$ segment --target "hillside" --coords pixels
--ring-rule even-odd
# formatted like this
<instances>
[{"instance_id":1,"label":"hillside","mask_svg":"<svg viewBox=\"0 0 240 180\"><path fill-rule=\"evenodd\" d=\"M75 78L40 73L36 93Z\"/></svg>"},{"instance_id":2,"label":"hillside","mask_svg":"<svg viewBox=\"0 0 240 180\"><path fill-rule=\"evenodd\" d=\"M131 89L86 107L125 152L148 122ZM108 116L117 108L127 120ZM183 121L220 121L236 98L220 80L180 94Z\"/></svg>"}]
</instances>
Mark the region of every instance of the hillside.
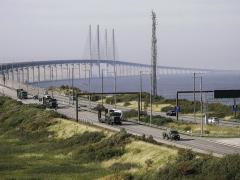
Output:
<instances>
[{"instance_id":1,"label":"hillside","mask_svg":"<svg viewBox=\"0 0 240 180\"><path fill-rule=\"evenodd\" d=\"M207 177L226 179L235 179L240 177L238 170L240 167L240 159L239 155L235 155L227 156L221 159L215 158L211 156L198 155L188 150L181 150L156 143L151 137L135 137L128 134L123 130L119 132L113 132L94 126L87 124L80 124L72 121L55 112L45 110L42 106L34 105L24 105L20 102L15 101L6 97L0 97L0 171L1 179L177 179L203 179Z\"/></svg>"}]
</instances>

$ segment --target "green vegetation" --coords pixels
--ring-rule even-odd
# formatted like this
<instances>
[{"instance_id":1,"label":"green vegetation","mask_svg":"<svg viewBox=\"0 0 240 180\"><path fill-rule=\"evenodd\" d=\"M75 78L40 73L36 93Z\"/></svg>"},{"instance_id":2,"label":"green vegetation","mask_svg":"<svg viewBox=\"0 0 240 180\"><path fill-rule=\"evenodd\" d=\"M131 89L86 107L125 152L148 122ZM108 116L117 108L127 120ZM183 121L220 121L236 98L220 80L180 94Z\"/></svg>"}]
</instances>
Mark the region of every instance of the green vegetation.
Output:
<instances>
[{"instance_id":1,"label":"green vegetation","mask_svg":"<svg viewBox=\"0 0 240 180\"><path fill-rule=\"evenodd\" d=\"M124 129L117 133L101 129L97 127L84 124L75 123L52 111L46 111L42 106L34 105L24 105L21 103L5 97L0 97L0 169L1 179L103 179L107 180L118 179L201 179L217 179L228 180L239 179L240 155L231 155L221 158L215 158L211 156L196 154L189 150L178 149L155 143L153 136L145 137L136 137L128 135Z\"/></svg>"},{"instance_id":2,"label":"green vegetation","mask_svg":"<svg viewBox=\"0 0 240 180\"><path fill-rule=\"evenodd\" d=\"M21 103L5 97L0 97L0 169L1 179L89 179L123 177L130 177L141 172L145 168L150 165L145 163L145 159L152 159L151 169L158 169L158 165L164 163L166 158L174 161L178 151L165 146L152 145L143 141L156 142L151 138L142 138L136 139L122 130L118 133L114 133L110 131L103 131L103 129L88 125L76 123L62 118L65 118L53 111L46 111L42 106L34 105L25 105ZM146 154L144 158L132 158L133 154L140 157L144 154ZM144 147L150 147L145 149Z\"/></svg>"},{"instance_id":3,"label":"green vegetation","mask_svg":"<svg viewBox=\"0 0 240 180\"><path fill-rule=\"evenodd\" d=\"M240 174L239 170L240 166L240 155L229 155L224 157L220 159L209 156L198 156L190 150L180 150L178 153L178 157L174 163L168 163L164 168L160 168L158 171L154 171L147 173L135 179L158 179L162 180L183 179L197 180L208 179L212 179L231 180L240 179Z\"/></svg>"}]
</instances>

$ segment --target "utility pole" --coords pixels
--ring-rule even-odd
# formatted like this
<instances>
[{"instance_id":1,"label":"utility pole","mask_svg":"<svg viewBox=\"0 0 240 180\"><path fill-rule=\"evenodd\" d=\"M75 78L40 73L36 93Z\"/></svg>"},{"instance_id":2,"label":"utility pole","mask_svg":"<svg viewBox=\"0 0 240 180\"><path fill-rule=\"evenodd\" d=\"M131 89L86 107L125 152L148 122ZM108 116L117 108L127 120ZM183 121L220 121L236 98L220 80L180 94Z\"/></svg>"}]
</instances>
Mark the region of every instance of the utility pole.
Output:
<instances>
[{"instance_id":1,"label":"utility pole","mask_svg":"<svg viewBox=\"0 0 240 180\"><path fill-rule=\"evenodd\" d=\"M116 71L116 59L115 44L115 31L113 28L112 32L113 46L113 53L114 67L114 92L116 93L117 86L116 88L117 83L116 80L117 82ZM116 94L114 94L114 99L115 107L116 109Z\"/></svg>"},{"instance_id":2,"label":"utility pole","mask_svg":"<svg viewBox=\"0 0 240 180\"><path fill-rule=\"evenodd\" d=\"M151 127L152 119L152 73L150 74L151 84L150 97L150 125Z\"/></svg>"},{"instance_id":3,"label":"utility pole","mask_svg":"<svg viewBox=\"0 0 240 180\"><path fill-rule=\"evenodd\" d=\"M194 80L193 85L194 83L193 88L194 94L193 92L194 106L194 120L196 123L196 103L195 90L196 92L195 85L196 74L194 71L194 75L193 80L194 78L193 82Z\"/></svg>"},{"instance_id":4,"label":"utility pole","mask_svg":"<svg viewBox=\"0 0 240 180\"><path fill-rule=\"evenodd\" d=\"M101 97L102 105L103 107L103 73L104 69L102 69L102 78L101 91L102 92Z\"/></svg>"},{"instance_id":5,"label":"utility pole","mask_svg":"<svg viewBox=\"0 0 240 180\"><path fill-rule=\"evenodd\" d=\"M89 92L90 94L91 88L91 84L90 71L89 72L89 76L88 80L89 88ZM89 94L89 109L91 109L91 95Z\"/></svg>"},{"instance_id":6,"label":"utility pole","mask_svg":"<svg viewBox=\"0 0 240 180\"><path fill-rule=\"evenodd\" d=\"M74 104L74 67L72 67L72 104Z\"/></svg>"},{"instance_id":7,"label":"utility pole","mask_svg":"<svg viewBox=\"0 0 240 180\"><path fill-rule=\"evenodd\" d=\"M142 111L142 71L140 71L140 111Z\"/></svg>"},{"instance_id":8,"label":"utility pole","mask_svg":"<svg viewBox=\"0 0 240 180\"><path fill-rule=\"evenodd\" d=\"M151 54L151 58L152 74L152 92L154 96L157 96L157 76L156 72L157 68L157 45L156 28L156 14L153 10L152 13L152 41Z\"/></svg>"},{"instance_id":9,"label":"utility pole","mask_svg":"<svg viewBox=\"0 0 240 180\"><path fill-rule=\"evenodd\" d=\"M201 98L200 96L201 100L201 136L203 136L203 104L202 91L202 75L200 78L200 92Z\"/></svg>"}]
</instances>

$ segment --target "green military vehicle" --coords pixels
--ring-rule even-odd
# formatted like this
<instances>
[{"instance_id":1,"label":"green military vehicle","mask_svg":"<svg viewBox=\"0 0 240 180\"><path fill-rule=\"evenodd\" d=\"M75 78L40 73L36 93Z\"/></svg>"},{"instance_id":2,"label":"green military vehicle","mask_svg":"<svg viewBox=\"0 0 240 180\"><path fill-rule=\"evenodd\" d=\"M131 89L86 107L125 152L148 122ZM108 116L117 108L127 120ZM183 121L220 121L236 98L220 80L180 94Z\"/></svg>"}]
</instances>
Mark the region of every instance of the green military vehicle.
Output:
<instances>
[{"instance_id":1,"label":"green military vehicle","mask_svg":"<svg viewBox=\"0 0 240 180\"><path fill-rule=\"evenodd\" d=\"M47 108L53 109L57 109L58 107L57 100L53 98L49 95L44 95L42 99L43 103L43 105Z\"/></svg>"},{"instance_id":2,"label":"green military vehicle","mask_svg":"<svg viewBox=\"0 0 240 180\"><path fill-rule=\"evenodd\" d=\"M180 136L177 130L173 129L167 129L166 131L162 133L163 139L167 139L168 141L168 139L173 140L175 140L179 141L180 140Z\"/></svg>"},{"instance_id":3,"label":"green military vehicle","mask_svg":"<svg viewBox=\"0 0 240 180\"><path fill-rule=\"evenodd\" d=\"M17 89L17 98L20 99L27 99L28 98L28 94L27 91L26 91L22 89Z\"/></svg>"}]
</instances>

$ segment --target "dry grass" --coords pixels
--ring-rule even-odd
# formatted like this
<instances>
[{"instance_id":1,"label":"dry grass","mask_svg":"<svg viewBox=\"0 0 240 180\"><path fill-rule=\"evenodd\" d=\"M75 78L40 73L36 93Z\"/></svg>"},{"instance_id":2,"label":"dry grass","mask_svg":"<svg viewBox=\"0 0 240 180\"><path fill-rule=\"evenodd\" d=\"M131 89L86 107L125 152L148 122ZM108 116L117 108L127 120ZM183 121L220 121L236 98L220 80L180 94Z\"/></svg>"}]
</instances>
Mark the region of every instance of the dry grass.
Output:
<instances>
[{"instance_id":1,"label":"dry grass","mask_svg":"<svg viewBox=\"0 0 240 180\"><path fill-rule=\"evenodd\" d=\"M54 138L59 139L64 139L72 137L72 136L77 134L81 134L87 131L90 132L98 131L102 131L102 129L94 127L88 125L80 124L76 122L71 121L59 118L55 119L57 121L57 123L53 125L48 128L49 131L54 132ZM110 132L105 131L106 134L109 134Z\"/></svg>"},{"instance_id":2,"label":"dry grass","mask_svg":"<svg viewBox=\"0 0 240 180\"><path fill-rule=\"evenodd\" d=\"M129 163L138 165L138 167L134 167L131 169L127 171L132 172L143 172L145 171L147 167L146 160L152 160L153 162L151 167L152 169L156 169L164 166L166 163L174 161L174 160L177 155L177 150L175 149L169 148L164 146L156 145L141 141L132 141L131 143L127 144L126 149L126 153L122 156L121 157L103 162L103 166L107 168L111 167L114 163Z\"/></svg>"}]
</instances>

